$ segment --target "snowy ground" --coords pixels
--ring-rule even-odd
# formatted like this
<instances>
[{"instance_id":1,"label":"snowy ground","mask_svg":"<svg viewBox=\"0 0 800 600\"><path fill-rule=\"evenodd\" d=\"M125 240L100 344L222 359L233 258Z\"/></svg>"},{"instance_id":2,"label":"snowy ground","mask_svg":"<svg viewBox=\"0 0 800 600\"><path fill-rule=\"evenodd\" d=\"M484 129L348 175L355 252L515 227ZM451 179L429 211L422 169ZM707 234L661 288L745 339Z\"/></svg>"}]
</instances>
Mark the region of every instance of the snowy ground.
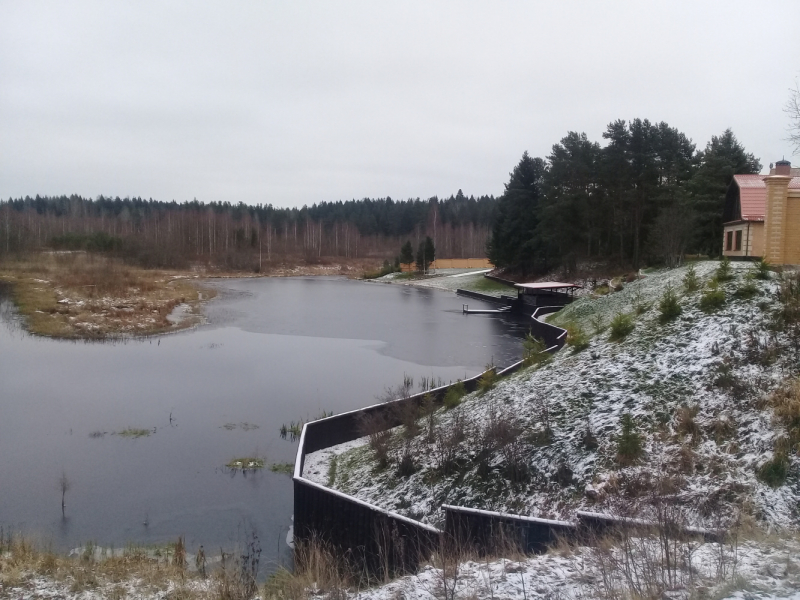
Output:
<instances>
[{"instance_id":1,"label":"snowy ground","mask_svg":"<svg viewBox=\"0 0 800 600\"><path fill-rule=\"evenodd\" d=\"M329 485L329 477L331 462L337 455L359 447L363 446L368 442L364 437L356 440L338 445L332 448L323 449L316 452L307 454L305 458L303 472L303 477L313 482L323 485Z\"/></svg>"},{"instance_id":2,"label":"snowy ground","mask_svg":"<svg viewBox=\"0 0 800 600\"><path fill-rule=\"evenodd\" d=\"M589 600L632 589L622 570L615 573L622 579L613 578L608 568L611 558L601 555L595 548L579 547L562 553L556 552L515 560L498 560L490 562L468 561L461 564L456 574L450 567L446 579L441 569L428 566L415 575L407 576L380 587L349 595L360 600L392 600L398 598L426 600L437 600L442 598L503 599L517 598L559 600ZM744 544L738 547L735 556L731 551L721 562L718 548L709 544L694 548L691 558L692 569L678 572L671 588L663 597L672 599L695 598L715 598L721 600L800 600L800 563L797 558L800 547L796 542L773 544ZM642 578L638 582L641 590L648 583Z\"/></svg>"},{"instance_id":3,"label":"snowy ground","mask_svg":"<svg viewBox=\"0 0 800 600\"><path fill-rule=\"evenodd\" d=\"M570 521L578 509L618 512L652 493L657 481L685 510L685 517L695 525L720 526L739 515L776 529L793 529L797 527L800 495L796 455L791 455L791 474L786 483L773 489L758 479L757 470L772 457L775 441L782 433L763 397L796 371L797 360L780 333L771 342L767 327L777 303L775 281L756 281L758 292L752 299L733 298L754 266L734 263L735 280L722 285L728 297L726 305L716 313L706 314L697 307L704 288L685 295L682 284L687 268L653 273L605 297L581 299L554 317L556 324L578 323L592 338L588 348L579 353L565 347L548 365L525 370L502 381L487 393L469 395L457 409L435 414L434 435L428 436L428 422L421 422L421 434L406 437L401 427L394 431L389 467L379 470L369 446L328 449L327 456L338 455L333 487L366 501L434 525L441 524L440 506L445 503ZM644 441L644 457L628 467L617 464L616 445L622 413L629 413ZM608 331L593 333L600 320L605 327L619 311L635 315L635 329L623 342L610 342ZM673 323L659 324L658 301L669 285L678 292L683 312ZM515 426L514 443L486 450L485 441L491 423ZM703 284L711 278L718 263L700 263L695 268ZM450 449L445 442L455 429L461 432L450 468L445 467ZM415 473L402 477L397 467L403 455L412 456ZM329 480L324 458L314 462L320 483ZM523 477L509 477L509 460L524 467ZM782 350L768 362L762 356L771 343ZM680 411L695 416L682 423ZM728 385L718 384L728 372Z\"/></svg>"},{"instance_id":4,"label":"snowy ground","mask_svg":"<svg viewBox=\"0 0 800 600\"><path fill-rule=\"evenodd\" d=\"M627 597L623 592L657 583L651 577L667 576L656 568L649 577L625 570L626 555L618 548L600 550L590 547L562 547L539 556L483 560L466 560L457 567L448 564L445 577L441 568L426 565L416 574L400 578L384 585L364 590L309 590L306 597L368 600L515 599L581 600ZM661 597L673 600L699 598L722 600L800 600L800 540L767 538L735 545L696 544L682 546L678 568L672 570L669 590ZM71 576L57 578L48 574L0 573L0 598L31 599L99 600L104 598L162 600L177 598L192 600L233 597L225 594L226 587L213 577L204 580L191 576L154 576L152 572L142 576L105 576L77 568ZM639 545L635 538L630 541L639 550L646 549L658 556L657 543ZM262 589L253 597L267 599Z\"/></svg>"},{"instance_id":5,"label":"snowy ground","mask_svg":"<svg viewBox=\"0 0 800 600\"><path fill-rule=\"evenodd\" d=\"M209 581L171 581L163 585L161 590L138 578L132 578L119 581L111 581L97 585L93 583L89 589L80 589L75 580L57 580L44 574L26 579L21 585L5 587L0 586L0 597L16 600L50 599L55 600L101 600L112 598L119 600L137 599L156 600L167 600L175 598L213 598L214 594Z\"/></svg>"},{"instance_id":6,"label":"snowy ground","mask_svg":"<svg viewBox=\"0 0 800 600\"><path fill-rule=\"evenodd\" d=\"M483 274L491 270L481 269L440 269L435 275L418 279L405 279L399 278L397 273L390 274L374 281L451 291L455 291L460 288L469 290L477 288L483 293L500 297L501 293L513 295L514 289L508 288L502 291L498 289L483 289L479 286L487 281Z\"/></svg>"},{"instance_id":7,"label":"snowy ground","mask_svg":"<svg viewBox=\"0 0 800 600\"><path fill-rule=\"evenodd\" d=\"M330 598L358 600L430 600L453 599L492 600L511 599L586 600L607 597L625 597L619 592L632 589L631 583L642 589L653 580L624 570L625 557L619 548L603 551L588 547L564 547L539 556L486 560L476 559L463 561L456 570L449 564L445 578L442 569L428 565L416 574L400 578L384 585L364 590L308 590L307 598ZM772 539L721 547L713 544L686 546L681 557L681 567L672 571L672 583L663 597L671 599L710 598L718 600L800 600L800 542L796 539ZM44 574L31 575L17 574L17 582L8 584L0 575L0 598L29 599L99 600L104 598L161 600L180 598L196 600L229 597L224 594L225 587L212 578L204 580L193 577L113 577L91 576L77 569L75 576L59 578ZM253 598L265 598L263 590ZM657 544L647 547L652 551Z\"/></svg>"}]
</instances>

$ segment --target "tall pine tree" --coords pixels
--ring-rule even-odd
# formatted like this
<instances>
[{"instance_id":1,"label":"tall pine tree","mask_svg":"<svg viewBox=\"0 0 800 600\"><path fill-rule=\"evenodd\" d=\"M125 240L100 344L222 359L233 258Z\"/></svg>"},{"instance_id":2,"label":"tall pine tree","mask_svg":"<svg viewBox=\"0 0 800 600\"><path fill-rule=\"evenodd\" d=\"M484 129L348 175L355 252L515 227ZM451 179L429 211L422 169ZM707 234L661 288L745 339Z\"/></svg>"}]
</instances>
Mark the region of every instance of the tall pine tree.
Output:
<instances>
[{"instance_id":1,"label":"tall pine tree","mask_svg":"<svg viewBox=\"0 0 800 600\"><path fill-rule=\"evenodd\" d=\"M695 249L700 252L712 255L719 254L722 242L722 217L726 191L735 174L750 174L759 173L762 167L761 163L739 143L731 129L727 129L721 136L714 136L699 157L700 164L691 181L692 200L693 207L697 215L698 227Z\"/></svg>"},{"instance_id":2,"label":"tall pine tree","mask_svg":"<svg viewBox=\"0 0 800 600\"><path fill-rule=\"evenodd\" d=\"M540 205L539 235L549 248L549 255L560 257L560 262L569 269L574 266L577 255L591 256L592 252L598 253L602 215L601 191L598 184L598 161L600 153L600 145L589 141L585 133L570 132L559 144L554 145L548 158L549 166L544 176L544 195Z\"/></svg>"},{"instance_id":3,"label":"tall pine tree","mask_svg":"<svg viewBox=\"0 0 800 600\"><path fill-rule=\"evenodd\" d=\"M547 267L549 263L544 244L537 231L539 220L539 205L542 195L542 180L545 170L545 162L539 158L531 158L526 151L511 174L503 195L498 199L498 213L493 227L491 240L488 247L488 256L495 266L519 269L523 276Z\"/></svg>"}]
</instances>

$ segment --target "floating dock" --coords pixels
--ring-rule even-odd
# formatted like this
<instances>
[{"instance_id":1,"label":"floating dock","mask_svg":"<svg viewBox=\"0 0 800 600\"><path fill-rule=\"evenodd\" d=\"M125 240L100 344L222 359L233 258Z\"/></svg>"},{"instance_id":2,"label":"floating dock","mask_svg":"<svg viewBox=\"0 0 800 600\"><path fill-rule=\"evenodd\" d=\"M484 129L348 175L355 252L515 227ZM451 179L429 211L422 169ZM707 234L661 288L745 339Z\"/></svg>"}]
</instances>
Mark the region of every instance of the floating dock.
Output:
<instances>
[{"instance_id":1,"label":"floating dock","mask_svg":"<svg viewBox=\"0 0 800 600\"><path fill-rule=\"evenodd\" d=\"M462 312L465 314L496 314L509 313L512 307L508 306L501 307L497 309L469 309L468 304L462 304Z\"/></svg>"}]
</instances>

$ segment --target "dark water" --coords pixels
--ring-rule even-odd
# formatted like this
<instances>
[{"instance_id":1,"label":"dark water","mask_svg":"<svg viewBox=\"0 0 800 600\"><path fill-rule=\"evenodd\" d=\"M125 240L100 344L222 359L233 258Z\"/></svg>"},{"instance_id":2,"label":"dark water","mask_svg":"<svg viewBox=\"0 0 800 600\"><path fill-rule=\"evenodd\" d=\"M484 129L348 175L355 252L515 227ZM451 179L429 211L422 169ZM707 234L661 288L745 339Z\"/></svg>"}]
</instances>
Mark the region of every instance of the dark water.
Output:
<instances>
[{"instance_id":1,"label":"dark water","mask_svg":"<svg viewBox=\"0 0 800 600\"><path fill-rule=\"evenodd\" d=\"M0 525L32 534L63 550L90 541L106 546L130 543L164 543L184 534L190 552L203 543L207 549L239 543L255 528L268 562L286 555L285 536L291 524L292 488L289 476L269 472L231 473L223 466L234 457L260 455L269 463L293 461L297 445L278 437L280 424L316 416L322 410L339 412L373 403L386 387L399 384L405 375L453 380L478 373L491 360L503 366L518 358L526 325L509 316L461 315L461 299L448 292L324 278L226 280L213 283L220 295L206 306L208 324L196 330L158 338L110 343L67 342L31 337L21 329L8 300L0 288ZM62 518L58 480L64 473L72 485L66 495L66 518ZM131 427L152 430L149 436L131 440L111 433ZM258 425L258 429L223 428L228 423ZM107 432L103 437L91 437L92 432Z\"/></svg>"}]
</instances>

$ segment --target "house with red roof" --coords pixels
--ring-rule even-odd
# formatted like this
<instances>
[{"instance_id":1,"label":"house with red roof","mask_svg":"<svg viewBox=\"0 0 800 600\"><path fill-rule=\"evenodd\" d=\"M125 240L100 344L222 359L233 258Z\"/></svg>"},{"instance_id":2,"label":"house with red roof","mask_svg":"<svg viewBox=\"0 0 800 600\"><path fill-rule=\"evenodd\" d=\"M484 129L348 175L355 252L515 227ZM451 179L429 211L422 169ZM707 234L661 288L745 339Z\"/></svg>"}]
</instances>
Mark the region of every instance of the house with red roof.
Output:
<instances>
[{"instance_id":1,"label":"house with red roof","mask_svg":"<svg viewBox=\"0 0 800 600\"><path fill-rule=\"evenodd\" d=\"M800 265L800 169L792 168L788 161L782 160L777 162L768 175L753 174L735 175L727 190L723 218L723 255L733 258L765 258L772 264L789 264Z\"/></svg>"}]
</instances>

